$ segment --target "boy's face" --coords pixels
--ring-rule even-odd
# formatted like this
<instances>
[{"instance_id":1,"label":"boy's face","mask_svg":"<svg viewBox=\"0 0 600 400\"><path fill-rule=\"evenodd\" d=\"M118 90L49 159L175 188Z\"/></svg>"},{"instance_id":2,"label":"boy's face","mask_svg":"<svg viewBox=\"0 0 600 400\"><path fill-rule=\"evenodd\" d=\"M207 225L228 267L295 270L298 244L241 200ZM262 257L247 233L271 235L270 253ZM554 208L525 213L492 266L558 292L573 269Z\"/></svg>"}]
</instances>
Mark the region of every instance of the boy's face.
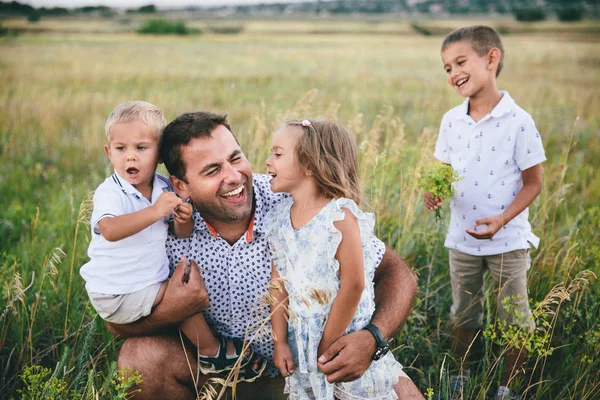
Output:
<instances>
[{"instance_id":1,"label":"boy's face","mask_svg":"<svg viewBox=\"0 0 600 400\"><path fill-rule=\"evenodd\" d=\"M159 148L158 141L155 130L142 121L136 120L116 124L111 128L108 137L108 143L104 148L106 154L110 160L114 168L121 177L125 179L133 186L140 191L141 189L151 185L159 158Z\"/></svg>"},{"instance_id":2,"label":"boy's face","mask_svg":"<svg viewBox=\"0 0 600 400\"><path fill-rule=\"evenodd\" d=\"M497 66L497 62L489 53L483 56L478 55L469 42L465 41L452 43L444 48L441 54L444 67L447 73L448 83L463 97L473 97L495 83L495 73Z\"/></svg>"}]
</instances>

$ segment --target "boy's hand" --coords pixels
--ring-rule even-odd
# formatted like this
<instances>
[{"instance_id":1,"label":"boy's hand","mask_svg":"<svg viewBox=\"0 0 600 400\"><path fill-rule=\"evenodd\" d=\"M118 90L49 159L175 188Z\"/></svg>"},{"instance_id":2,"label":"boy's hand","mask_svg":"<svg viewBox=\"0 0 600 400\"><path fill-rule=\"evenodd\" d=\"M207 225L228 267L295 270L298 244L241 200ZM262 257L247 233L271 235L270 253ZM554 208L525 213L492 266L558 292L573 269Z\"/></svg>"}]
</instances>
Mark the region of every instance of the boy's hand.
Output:
<instances>
[{"instance_id":1,"label":"boy's hand","mask_svg":"<svg viewBox=\"0 0 600 400\"><path fill-rule=\"evenodd\" d=\"M502 215L483 218L478 220L474 224L474 228L475 228L481 225L487 225L486 229L482 231L476 231L472 229L467 229L466 232L475 238L480 240L485 239L491 239L503 226L503 220Z\"/></svg>"},{"instance_id":2,"label":"boy's hand","mask_svg":"<svg viewBox=\"0 0 600 400\"><path fill-rule=\"evenodd\" d=\"M182 224L188 221L191 217L193 212L193 208L191 204L185 202L181 202L174 210L174 222Z\"/></svg>"},{"instance_id":3,"label":"boy's hand","mask_svg":"<svg viewBox=\"0 0 600 400\"><path fill-rule=\"evenodd\" d=\"M156 202L153 206L160 218L166 217L178 207L183 202L175 193L171 192L165 192L160 195Z\"/></svg>"},{"instance_id":4,"label":"boy's hand","mask_svg":"<svg viewBox=\"0 0 600 400\"><path fill-rule=\"evenodd\" d=\"M295 367L291 351L289 346L286 341L281 340L275 342L273 360L275 365L281 372L282 376L286 377L292 375Z\"/></svg>"},{"instance_id":5,"label":"boy's hand","mask_svg":"<svg viewBox=\"0 0 600 400\"><path fill-rule=\"evenodd\" d=\"M439 198L434 198L432 193L427 191L424 195L424 203L427 209L428 209L432 211L437 210L442 204L443 199L444 201L444 195Z\"/></svg>"}]
</instances>

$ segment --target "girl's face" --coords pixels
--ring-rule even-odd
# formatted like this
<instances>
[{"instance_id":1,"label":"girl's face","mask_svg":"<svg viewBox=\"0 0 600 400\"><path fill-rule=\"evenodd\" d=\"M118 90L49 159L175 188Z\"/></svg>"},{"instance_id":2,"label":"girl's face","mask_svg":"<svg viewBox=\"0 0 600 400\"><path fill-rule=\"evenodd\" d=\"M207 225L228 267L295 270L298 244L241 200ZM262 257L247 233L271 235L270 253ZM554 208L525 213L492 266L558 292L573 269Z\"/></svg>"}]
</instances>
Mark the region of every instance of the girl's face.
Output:
<instances>
[{"instance_id":1,"label":"girl's face","mask_svg":"<svg viewBox=\"0 0 600 400\"><path fill-rule=\"evenodd\" d=\"M304 168L299 163L296 156L296 147L300 138L303 134L303 128L296 126L284 126L275 133L272 140L271 156L266 160L266 164L268 173L272 177L270 183L272 192L290 192L296 187L305 179L309 179Z\"/></svg>"}]
</instances>

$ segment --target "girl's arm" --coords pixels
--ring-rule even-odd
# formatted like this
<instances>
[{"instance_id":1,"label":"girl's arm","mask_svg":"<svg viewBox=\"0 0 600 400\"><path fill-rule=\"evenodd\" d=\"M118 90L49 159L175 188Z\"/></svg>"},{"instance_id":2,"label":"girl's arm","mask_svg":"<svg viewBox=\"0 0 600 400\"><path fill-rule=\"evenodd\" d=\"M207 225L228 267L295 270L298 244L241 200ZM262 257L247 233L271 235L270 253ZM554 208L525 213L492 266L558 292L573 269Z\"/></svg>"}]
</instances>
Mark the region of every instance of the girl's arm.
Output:
<instances>
[{"instance_id":1,"label":"girl's arm","mask_svg":"<svg viewBox=\"0 0 600 400\"><path fill-rule=\"evenodd\" d=\"M271 309L271 316L272 328L275 339L274 357L273 358L274 363L284 377L291 375L294 371L294 364L291 352L287 342L288 316L288 304L289 306L288 294L273 263L272 262L271 279L271 292L275 301L270 305Z\"/></svg>"},{"instance_id":2,"label":"girl's arm","mask_svg":"<svg viewBox=\"0 0 600 400\"><path fill-rule=\"evenodd\" d=\"M133 213L117 216L104 218L98 222L98 226L103 237L108 241L112 242L124 239L141 231L169 214L182 202L175 193L169 192L161 194L154 205Z\"/></svg>"},{"instance_id":3,"label":"girl's arm","mask_svg":"<svg viewBox=\"0 0 600 400\"><path fill-rule=\"evenodd\" d=\"M342 234L342 239L336 254L336 258L339 262L340 288L333 303L331 311L328 317L318 350L319 357L326 350L340 337L344 334L354 316L365 286L364 275L364 262L360 232L357 220L351 212L344 209L345 217L342 221L338 221L333 224Z\"/></svg>"}]
</instances>

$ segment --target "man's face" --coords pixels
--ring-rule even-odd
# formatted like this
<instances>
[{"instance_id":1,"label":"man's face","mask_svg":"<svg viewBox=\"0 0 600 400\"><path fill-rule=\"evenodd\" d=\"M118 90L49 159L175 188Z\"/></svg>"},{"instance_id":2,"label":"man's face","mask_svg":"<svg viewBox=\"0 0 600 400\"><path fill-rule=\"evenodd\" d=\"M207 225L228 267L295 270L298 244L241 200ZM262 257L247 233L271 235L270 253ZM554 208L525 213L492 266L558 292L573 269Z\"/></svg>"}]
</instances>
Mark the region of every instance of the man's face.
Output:
<instances>
[{"instance_id":1,"label":"man's face","mask_svg":"<svg viewBox=\"0 0 600 400\"><path fill-rule=\"evenodd\" d=\"M234 223L241 221L250 216L253 200L252 171L249 163L231 132L224 125L220 125L212 131L211 137L192 139L188 145L182 147L182 160L186 169L185 178L186 182L175 186L182 198L191 198L194 205L204 219L208 222Z\"/></svg>"}]
</instances>

